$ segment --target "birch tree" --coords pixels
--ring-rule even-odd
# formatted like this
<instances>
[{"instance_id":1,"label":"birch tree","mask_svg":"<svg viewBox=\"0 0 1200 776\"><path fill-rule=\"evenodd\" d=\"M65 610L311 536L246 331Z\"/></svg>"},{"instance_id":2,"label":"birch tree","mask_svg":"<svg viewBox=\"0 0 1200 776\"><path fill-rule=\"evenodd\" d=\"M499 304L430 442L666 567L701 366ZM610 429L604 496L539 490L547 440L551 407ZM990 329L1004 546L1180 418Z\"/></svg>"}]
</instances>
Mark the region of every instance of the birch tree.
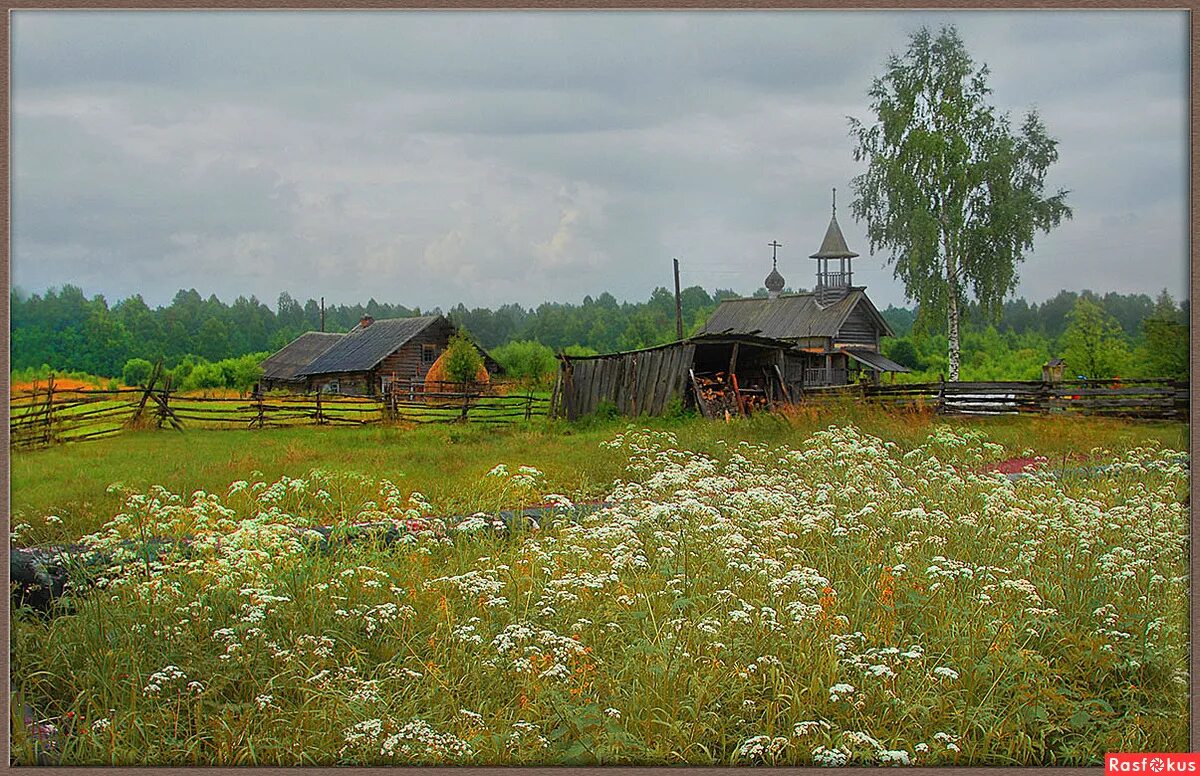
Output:
<instances>
[{"instance_id":1,"label":"birch tree","mask_svg":"<svg viewBox=\"0 0 1200 776\"><path fill-rule=\"evenodd\" d=\"M971 293L985 312L996 317L1006 296L1016 289L1017 266L1032 247L1035 232L1045 233L1071 215L1064 190L1044 196L1045 171L1057 160L1057 141L1049 137L1037 112L1031 110L1014 133L1007 114L999 114L988 102L987 67L974 65L955 27L945 27L935 37L926 27L913 34L905 56L893 55L869 91L875 122L868 125L850 117L851 136L856 137L855 160L868 162L866 172L852 180L852 215L866 222L871 252L886 250L909 299L919 303L918 323L926 327L944 315L948 339L949 380L956 381L959 375L961 314Z\"/></svg>"}]
</instances>

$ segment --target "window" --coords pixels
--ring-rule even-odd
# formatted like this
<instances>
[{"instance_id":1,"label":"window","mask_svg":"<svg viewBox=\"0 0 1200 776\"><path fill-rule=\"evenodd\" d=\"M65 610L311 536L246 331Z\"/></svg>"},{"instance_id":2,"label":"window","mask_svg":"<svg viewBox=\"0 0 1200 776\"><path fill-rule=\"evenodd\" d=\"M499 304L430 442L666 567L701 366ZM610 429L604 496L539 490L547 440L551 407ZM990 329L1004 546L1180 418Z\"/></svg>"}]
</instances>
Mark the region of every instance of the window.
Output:
<instances>
[{"instance_id":1,"label":"window","mask_svg":"<svg viewBox=\"0 0 1200 776\"><path fill-rule=\"evenodd\" d=\"M437 352L437 346L434 344L422 344L422 364L431 364L436 360Z\"/></svg>"},{"instance_id":2,"label":"window","mask_svg":"<svg viewBox=\"0 0 1200 776\"><path fill-rule=\"evenodd\" d=\"M335 379L326 383L324 387L324 392L334 394L340 393L340 381Z\"/></svg>"}]
</instances>

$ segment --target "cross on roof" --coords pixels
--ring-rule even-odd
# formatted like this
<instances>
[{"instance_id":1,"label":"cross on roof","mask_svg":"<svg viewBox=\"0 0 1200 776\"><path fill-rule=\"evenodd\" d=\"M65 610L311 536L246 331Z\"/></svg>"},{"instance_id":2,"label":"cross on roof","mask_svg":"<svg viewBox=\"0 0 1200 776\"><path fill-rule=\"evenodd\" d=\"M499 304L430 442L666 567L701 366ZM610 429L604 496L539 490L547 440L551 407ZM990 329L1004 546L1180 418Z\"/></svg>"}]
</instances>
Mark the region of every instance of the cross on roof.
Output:
<instances>
[{"instance_id":1,"label":"cross on roof","mask_svg":"<svg viewBox=\"0 0 1200 776\"><path fill-rule=\"evenodd\" d=\"M776 266L777 258L776 252L778 247L782 247L782 244L778 243L778 242L774 240L767 245L773 248L773 267Z\"/></svg>"}]
</instances>

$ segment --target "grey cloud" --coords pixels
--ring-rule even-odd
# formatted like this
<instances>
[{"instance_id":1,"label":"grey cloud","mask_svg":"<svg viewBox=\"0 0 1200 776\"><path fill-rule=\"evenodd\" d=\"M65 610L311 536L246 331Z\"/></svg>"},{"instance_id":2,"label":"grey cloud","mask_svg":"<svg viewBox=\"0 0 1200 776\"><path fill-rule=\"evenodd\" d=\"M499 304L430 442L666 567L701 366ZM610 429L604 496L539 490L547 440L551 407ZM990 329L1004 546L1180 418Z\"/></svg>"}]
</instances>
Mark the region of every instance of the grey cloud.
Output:
<instances>
[{"instance_id":1,"label":"grey cloud","mask_svg":"<svg viewBox=\"0 0 1200 776\"><path fill-rule=\"evenodd\" d=\"M16 12L14 24L14 280L33 289L72 281L113 297L139 293L166 302L178 287L272 299L279 290L354 302L372 296L424 307L576 298L606 290L635 299L670 281L669 257L682 258L686 283L753 291L767 270L765 242L782 240L781 269L794 287L810 284L810 259L827 224L830 186L847 202L849 181L856 173L845 116L869 117L866 88L918 25L957 24L976 59L991 65L995 103L1018 116L1034 105L1062 144L1050 185L1070 188L1077 218L1042 240L1023 270L1022 292L1035 300L1079 284L1078 262L1088 261L1115 290L1179 289L1186 244L1186 17L1176 12L1019 12L492 13ZM843 208L840 221L853 248L864 254L856 270L882 305L904 299L882 256L868 257L864 230ZM1154 246L1131 273L1119 245Z\"/></svg>"}]
</instances>

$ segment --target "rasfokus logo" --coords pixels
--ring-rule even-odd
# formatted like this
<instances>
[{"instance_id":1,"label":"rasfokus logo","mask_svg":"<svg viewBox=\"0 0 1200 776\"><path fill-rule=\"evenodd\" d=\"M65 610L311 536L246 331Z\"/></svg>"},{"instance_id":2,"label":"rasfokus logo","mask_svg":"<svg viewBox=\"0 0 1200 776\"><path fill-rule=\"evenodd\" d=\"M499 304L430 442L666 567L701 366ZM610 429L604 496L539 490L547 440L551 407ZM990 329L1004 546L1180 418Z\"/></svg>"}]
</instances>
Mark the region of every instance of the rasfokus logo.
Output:
<instances>
[{"instance_id":1,"label":"rasfokus logo","mask_svg":"<svg viewBox=\"0 0 1200 776\"><path fill-rule=\"evenodd\" d=\"M1160 774L1191 773L1196 774L1200 771L1200 754L1192 753L1110 753L1105 755L1105 768L1106 776L1113 774L1149 774L1153 776Z\"/></svg>"}]
</instances>

